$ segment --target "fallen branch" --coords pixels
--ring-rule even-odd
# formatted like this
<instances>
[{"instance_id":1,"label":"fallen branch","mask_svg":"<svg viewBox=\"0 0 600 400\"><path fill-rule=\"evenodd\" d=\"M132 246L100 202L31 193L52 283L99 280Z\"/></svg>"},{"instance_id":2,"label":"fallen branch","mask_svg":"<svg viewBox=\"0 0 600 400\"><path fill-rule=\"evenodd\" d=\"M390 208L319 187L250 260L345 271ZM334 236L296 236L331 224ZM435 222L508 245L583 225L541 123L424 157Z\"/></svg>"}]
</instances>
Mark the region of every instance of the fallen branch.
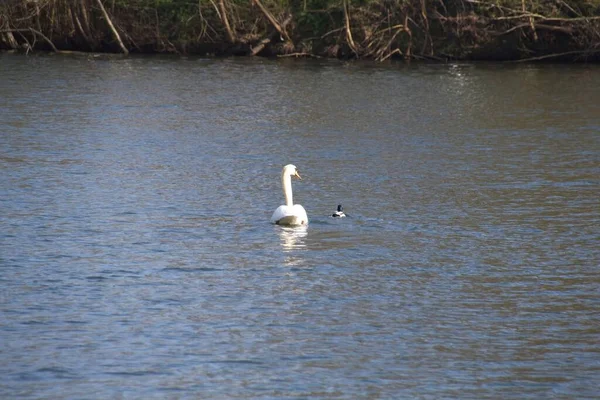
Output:
<instances>
[{"instance_id":1,"label":"fallen branch","mask_svg":"<svg viewBox=\"0 0 600 400\"><path fill-rule=\"evenodd\" d=\"M545 30L561 32L569 35L573 33L573 29L569 27L564 27L551 25L541 24L536 24L534 29L541 30ZM530 27L530 23L522 23L502 32L497 32L493 34L500 36L505 35L521 28Z\"/></svg>"},{"instance_id":2,"label":"fallen branch","mask_svg":"<svg viewBox=\"0 0 600 400\"><path fill-rule=\"evenodd\" d=\"M398 24L393 26L385 28L375 32L372 36L374 36L382 34L388 31L391 31L399 28L403 28L403 26L402 24Z\"/></svg>"},{"instance_id":3,"label":"fallen branch","mask_svg":"<svg viewBox=\"0 0 600 400\"><path fill-rule=\"evenodd\" d=\"M400 33L405 31L405 26L403 25L399 25L398 29L396 31L389 40L386 46L382 47L378 52L376 59L379 61L383 61L388 58L393 54L399 52L401 51L397 48L386 56L384 58L384 55L385 51L389 49L393 42Z\"/></svg>"},{"instance_id":4,"label":"fallen branch","mask_svg":"<svg viewBox=\"0 0 600 400\"><path fill-rule=\"evenodd\" d=\"M91 40L86 33L82 25L80 20L77 15L73 12L73 19L75 20L76 26L79 31L81 35L87 43L90 49L94 51L94 46Z\"/></svg>"},{"instance_id":5,"label":"fallen branch","mask_svg":"<svg viewBox=\"0 0 600 400\"><path fill-rule=\"evenodd\" d=\"M269 38L264 38L266 39L262 39L256 46L252 47L251 55L254 56L255 56L262 51L267 44L271 42L271 39Z\"/></svg>"},{"instance_id":6,"label":"fallen branch","mask_svg":"<svg viewBox=\"0 0 600 400\"><path fill-rule=\"evenodd\" d=\"M349 46L356 56L358 56L358 52L352 36L350 25L348 6L348 0L343 0L344 15L345 23L346 38Z\"/></svg>"},{"instance_id":7,"label":"fallen branch","mask_svg":"<svg viewBox=\"0 0 600 400\"><path fill-rule=\"evenodd\" d=\"M568 22L589 21L594 20L600 20L600 16L595 16L597 17L579 17L569 18L549 17L543 17L544 21Z\"/></svg>"},{"instance_id":8,"label":"fallen branch","mask_svg":"<svg viewBox=\"0 0 600 400\"><path fill-rule=\"evenodd\" d=\"M222 17L218 7L214 1L212 0L210 0L210 2L215 10L216 13L220 20L221 19L222 21ZM200 11L200 6L199 9Z\"/></svg>"},{"instance_id":9,"label":"fallen branch","mask_svg":"<svg viewBox=\"0 0 600 400\"><path fill-rule=\"evenodd\" d=\"M534 17L532 16L529 17L529 22L533 36L535 42L536 40L537 42L538 38L534 22ZM526 13L526 9L525 0L522 0L522 11Z\"/></svg>"},{"instance_id":10,"label":"fallen branch","mask_svg":"<svg viewBox=\"0 0 600 400\"><path fill-rule=\"evenodd\" d=\"M26 36L24 36L21 32L17 32L25 42L21 47L24 47L26 50L26 55L28 55L30 50L33 48ZM36 38L34 34L34 44L33 44L35 47Z\"/></svg>"},{"instance_id":11,"label":"fallen branch","mask_svg":"<svg viewBox=\"0 0 600 400\"><path fill-rule=\"evenodd\" d=\"M600 16L588 17L577 17L569 18L553 17L549 17L539 14L535 13L531 13L525 12L517 15L498 17L488 19L494 21L510 20L519 19L524 19L537 18L545 21L568 22L588 21L595 20L599 20ZM439 19L449 20L456 19L453 17L443 17Z\"/></svg>"},{"instance_id":12,"label":"fallen branch","mask_svg":"<svg viewBox=\"0 0 600 400\"><path fill-rule=\"evenodd\" d=\"M408 14L405 15L404 24L404 31L408 34L409 38L408 45L407 43L407 48L405 51L405 58L409 58L408 59L412 57L412 38L413 40L412 30L409 28L408 23L409 19Z\"/></svg>"},{"instance_id":13,"label":"fallen branch","mask_svg":"<svg viewBox=\"0 0 600 400\"><path fill-rule=\"evenodd\" d=\"M221 19L225 27L227 34L228 39L230 43L234 43L236 42L236 38L232 30L228 20L226 11L224 3L224 0L219 0L219 7L221 12L220 13Z\"/></svg>"},{"instance_id":14,"label":"fallen branch","mask_svg":"<svg viewBox=\"0 0 600 400\"><path fill-rule=\"evenodd\" d=\"M252 47L251 53L251 56L255 56L263 50L267 44L269 44L276 35L281 35L281 31L277 30L274 36L272 33L270 36L263 39L259 42L256 46ZM292 20L292 15L289 15L280 27L280 28L284 29L287 24ZM279 37L283 38L282 36Z\"/></svg>"},{"instance_id":15,"label":"fallen branch","mask_svg":"<svg viewBox=\"0 0 600 400\"><path fill-rule=\"evenodd\" d=\"M334 33L336 33L345 29L346 28L336 28L338 29L334 29L324 34L320 37L322 39Z\"/></svg>"},{"instance_id":16,"label":"fallen branch","mask_svg":"<svg viewBox=\"0 0 600 400\"><path fill-rule=\"evenodd\" d=\"M11 48L15 49L18 48L18 43L14 37L14 35L9 31L2 31L0 33L4 33L6 34L1 36L4 38L7 38L3 40L6 40L8 42L11 47Z\"/></svg>"},{"instance_id":17,"label":"fallen branch","mask_svg":"<svg viewBox=\"0 0 600 400\"><path fill-rule=\"evenodd\" d=\"M124 45L117 31L110 18L101 1L102 0L97 0L97 2L107 22L121 49L124 54L127 55L130 53Z\"/></svg>"},{"instance_id":18,"label":"fallen branch","mask_svg":"<svg viewBox=\"0 0 600 400\"><path fill-rule=\"evenodd\" d=\"M401 50L397 48L396 49L390 52L389 54L382 58L377 61L383 62L384 61L393 55L397 53L400 54L402 54Z\"/></svg>"},{"instance_id":19,"label":"fallen branch","mask_svg":"<svg viewBox=\"0 0 600 400\"><path fill-rule=\"evenodd\" d=\"M284 28L279 24L273 16L262 4L259 0L252 0L254 4L258 6L261 11L273 26L279 33L282 37L289 41L290 39L287 33Z\"/></svg>"},{"instance_id":20,"label":"fallen branch","mask_svg":"<svg viewBox=\"0 0 600 400\"><path fill-rule=\"evenodd\" d=\"M507 20L520 19L527 19L531 18L548 19L544 16L539 14L531 13L523 13L517 15L498 17L492 18L492 20L497 21Z\"/></svg>"},{"instance_id":21,"label":"fallen branch","mask_svg":"<svg viewBox=\"0 0 600 400\"><path fill-rule=\"evenodd\" d=\"M542 56L534 57L511 61L507 61L510 63L520 63L524 62L537 61L551 58L555 58L564 56L573 55L584 55L600 53L600 49L598 50L590 50L576 51L572 51L560 53L555 53Z\"/></svg>"},{"instance_id":22,"label":"fallen branch","mask_svg":"<svg viewBox=\"0 0 600 400\"><path fill-rule=\"evenodd\" d=\"M300 57L319 58L323 58L319 56L311 53L301 52L303 53L293 53L280 55L276 56L280 58L291 57L296 57L296 58Z\"/></svg>"},{"instance_id":23,"label":"fallen branch","mask_svg":"<svg viewBox=\"0 0 600 400\"><path fill-rule=\"evenodd\" d=\"M88 37L93 38L92 32L90 28L90 24L88 16L88 12L85 6L86 2L86 0L81 0L79 6L80 4L81 10L81 14L83 18L83 27L85 30Z\"/></svg>"},{"instance_id":24,"label":"fallen branch","mask_svg":"<svg viewBox=\"0 0 600 400\"><path fill-rule=\"evenodd\" d=\"M431 37L429 21L427 15L427 11L426 7L425 0L421 0L421 13L425 25L424 30L426 38L425 38L421 52L423 55L428 44L430 47L430 51L432 55L433 53L433 40Z\"/></svg>"},{"instance_id":25,"label":"fallen branch","mask_svg":"<svg viewBox=\"0 0 600 400\"><path fill-rule=\"evenodd\" d=\"M19 32L17 33L30 32L34 34L34 35L38 35L48 43L53 50L55 52L59 52L59 51L55 46L51 40L42 33L32 28L29 28L25 29L7 29L0 31L1 32L6 33Z\"/></svg>"}]
</instances>

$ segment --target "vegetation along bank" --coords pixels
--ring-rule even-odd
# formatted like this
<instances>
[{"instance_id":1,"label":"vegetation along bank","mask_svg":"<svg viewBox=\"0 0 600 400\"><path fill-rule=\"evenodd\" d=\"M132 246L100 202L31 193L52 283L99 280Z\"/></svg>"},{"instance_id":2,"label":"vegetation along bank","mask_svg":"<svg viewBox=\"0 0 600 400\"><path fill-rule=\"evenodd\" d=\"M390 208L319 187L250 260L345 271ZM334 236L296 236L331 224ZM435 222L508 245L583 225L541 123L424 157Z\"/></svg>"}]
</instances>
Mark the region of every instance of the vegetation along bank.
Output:
<instances>
[{"instance_id":1,"label":"vegetation along bank","mask_svg":"<svg viewBox=\"0 0 600 400\"><path fill-rule=\"evenodd\" d=\"M384 61L391 58L437 60L507 60L600 61L600 0L345 0L1 0L0 5L0 50L37 51L69 51L131 53L162 53L299 57L330 57Z\"/></svg>"}]
</instances>

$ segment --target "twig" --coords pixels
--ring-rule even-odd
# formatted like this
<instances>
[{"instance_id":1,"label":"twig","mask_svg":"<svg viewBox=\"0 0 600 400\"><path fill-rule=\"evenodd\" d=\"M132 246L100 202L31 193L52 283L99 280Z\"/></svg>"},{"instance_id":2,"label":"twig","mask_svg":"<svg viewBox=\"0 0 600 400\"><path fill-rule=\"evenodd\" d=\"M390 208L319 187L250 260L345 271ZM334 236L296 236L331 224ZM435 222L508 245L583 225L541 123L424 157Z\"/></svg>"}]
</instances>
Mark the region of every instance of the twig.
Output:
<instances>
[{"instance_id":1,"label":"twig","mask_svg":"<svg viewBox=\"0 0 600 400\"><path fill-rule=\"evenodd\" d=\"M567 34L572 34L573 32L572 28L568 27L564 27L551 25L540 24L535 25L535 29L542 30L547 30L561 32ZM519 29L530 26L530 23L522 23L502 32L498 32L494 33L496 36L500 36L505 35Z\"/></svg>"},{"instance_id":2,"label":"twig","mask_svg":"<svg viewBox=\"0 0 600 400\"><path fill-rule=\"evenodd\" d=\"M393 55L397 53L400 54L402 54L401 50L398 48L395 49L389 53L384 57L378 60L381 62L385 61L387 59Z\"/></svg>"},{"instance_id":3,"label":"twig","mask_svg":"<svg viewBox=\"0 0 600 400\"><path fill-rule=\"evenodd\" d=\"M280 55L276 56L280 58L291 57L304 57L317 58L321 58L323 57L310 53L303 52L301 53L293 53Z\"/></svg>"},{"instance_id":4,"label":"twig","mask_svg":"<svg viewBox=\"0 0 600 400\"><path fill-rule=\"evenodd\" d=\"M551 21L572 22L583 21L600 20L600 16L595 16L597 17L582 17L568 18L564 18L552 17L544 18L545 21Z\"/></svg>"},{"instance_id":5,"label":"twig","mask_svg":"<svg viewBox=\"0 0 600 400\"><path fill-rule=\"evenodd\" d=\"M330 31L324 34L320 37L322 39L331 34L344 30L345 28L341 27L343 28L338 28Z\"/></svg>"},{"instance_id":6,"label":"twig","mask_svg":"<svg viewBox=\"0 0 600 400\"><path fill-rule=\"evenodd\" d=\"M560 3L561 3L568 9L575 14L580 16L583 15L575 10L565 2L564 1L560 1Z\"/></svg>"},{"instance_id":7,"label":"twig","mask_svg":"<svg viewBox=\"0 0 600 400\"><path fill-rule=\"evenodd\" d=\"M398 25L391 26L380 30L375 32L372 36L374 36L385 33L385 32L400 28L404 28L402 24L396 24ZM340 29L342 29L341 27Z\"/></svg>"},{"instance_id":8,"label":"twig","mask_svg":"<svg viewBox=\"0 0 600 400\"><path fill-rule=\"evenodd\" d=\"M510 63L519 63L532 61L536 61L545 59L577 54L579 55L600 53L600 49L598 50L594 50L572 51L560 53L557 53L541 56L511 61L507 61Z\"/></svg>"},{"instance_id":9,"label":"twig","mask_svg":"<svg viewBox=\"0 0 600 400\"><path fill-rule=\"evenodd\" d=\"M505 20L519 19L528 18L535 18L548 19L544 16L539 14L533 13L523 13L521 14L503 17L498 17L491 19L496 21Z\"/></svg>"}]
</instances>

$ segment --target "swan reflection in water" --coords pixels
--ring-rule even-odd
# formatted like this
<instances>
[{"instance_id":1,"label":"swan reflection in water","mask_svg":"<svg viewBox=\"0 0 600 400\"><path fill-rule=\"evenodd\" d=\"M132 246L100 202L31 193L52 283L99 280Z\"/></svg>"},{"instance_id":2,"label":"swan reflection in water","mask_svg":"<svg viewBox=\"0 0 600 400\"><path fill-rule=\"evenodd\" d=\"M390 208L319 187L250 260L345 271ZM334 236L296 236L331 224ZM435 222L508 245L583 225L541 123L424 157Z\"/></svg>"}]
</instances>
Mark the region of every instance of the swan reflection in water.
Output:
<instances>
[{"instance_id":1,"label":"swan reflection in water","mask_svg":"<svg viewBox=\"0 0 600 400\"><path fill-rule=\"evenodd\" d=\"M305 240L308 234L308 228L305 224L304 226L290 227L279 227L279 233L283 250L287 252L294 250L298 250L305 249L306 245Z\"/></svg>"}]
</instances>

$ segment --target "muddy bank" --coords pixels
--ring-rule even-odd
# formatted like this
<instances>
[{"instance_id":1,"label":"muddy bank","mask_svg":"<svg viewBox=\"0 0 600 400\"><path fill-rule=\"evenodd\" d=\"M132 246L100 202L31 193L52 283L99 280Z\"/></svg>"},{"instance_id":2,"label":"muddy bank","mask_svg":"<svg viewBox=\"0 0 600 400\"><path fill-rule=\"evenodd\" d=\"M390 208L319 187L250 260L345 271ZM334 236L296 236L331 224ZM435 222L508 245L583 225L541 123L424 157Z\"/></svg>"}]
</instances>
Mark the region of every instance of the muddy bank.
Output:
<instances>
[{"instance_id":1,"label":"muddy bank","mask_svg":"<svg viewBox=\"0 0 600 400\"><path fill-rule=\"evenodd\" d=\"M600 0L544 1L507 0L503 2L472 0L433 1L419 0L297 0L288 2L273 0L202 0L195 2L180 0L6 0L0 4L0 49L24 51L76 51L122 53L160 53L300 57L329 57L383 61L391 58L433 60L511 60L516 61L539 60L600 62Z\"/></svg>"}]
</instances>

